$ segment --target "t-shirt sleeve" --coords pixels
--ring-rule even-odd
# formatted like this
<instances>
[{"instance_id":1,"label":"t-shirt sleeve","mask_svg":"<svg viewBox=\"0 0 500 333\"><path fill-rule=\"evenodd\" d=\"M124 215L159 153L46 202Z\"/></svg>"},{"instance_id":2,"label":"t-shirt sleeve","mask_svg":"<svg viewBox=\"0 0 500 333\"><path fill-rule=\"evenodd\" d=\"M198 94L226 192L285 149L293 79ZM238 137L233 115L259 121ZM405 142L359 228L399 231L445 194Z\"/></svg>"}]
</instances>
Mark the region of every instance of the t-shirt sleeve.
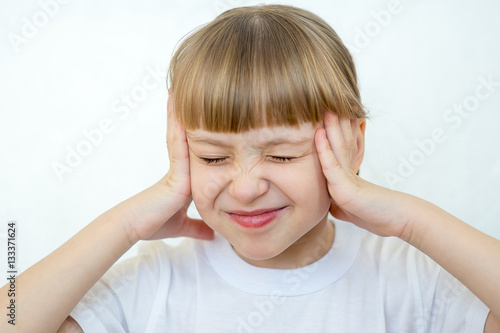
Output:
<instances>
[{"instance_id":1,"label":"t-shirt sleeve","mask_svg":"<svg viewBox=\"0 0 500 333\"><path fill-rule=\"evenodd\" d=\"M457 279L425 254L414 247L396 238L381 238L368 235L364 240L368 245L369 253L374 253L374 261L380 262L380 274L383 274L382 285L387 322L391 324L391 332L459 333L483 333L486 320L489 310L487 306Z\"/></svg>"},{"instance_id":2,"label":"t-shirt sleeve","mask_svg":"<svg viewBox=\"0 0 500 333\"><path fill-rule=\"evenodd\" d=\"M459 281L445 270L440 268L434 289L430 287L427 292L430 293L429 298L433 301L423 312L429 325L428 332L436 332L451 333L460 332L481 333L484 331L484 327L489 310L487 306Z\"/></svg>"},{"instance_id":3,"label":"t-shirt sleeve","mask_svg":"<svg viewBox=\"0 0 500 333\"><path fill-rule=\"evenodd\" d=\"M156 295L168 293L169 283L169 267L168 263L161 254L166 249L166 245L160 241L146 243L139 247L138 257L131 258L115 264L87 293L70 314L85 332L97 333L104 332L143 332L147 330L147 326L151 316L155 301L157 301Z\"/></svg>"}]
</instances>

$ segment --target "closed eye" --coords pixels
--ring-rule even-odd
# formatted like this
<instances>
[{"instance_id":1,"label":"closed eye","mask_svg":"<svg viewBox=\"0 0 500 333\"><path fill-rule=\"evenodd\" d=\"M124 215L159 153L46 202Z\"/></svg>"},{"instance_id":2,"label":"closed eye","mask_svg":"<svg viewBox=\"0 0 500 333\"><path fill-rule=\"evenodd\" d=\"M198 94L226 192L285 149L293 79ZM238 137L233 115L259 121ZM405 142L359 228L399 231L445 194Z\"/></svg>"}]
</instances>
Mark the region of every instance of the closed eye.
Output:
<instances>
[{"instance_id":1,"label":"closed eye","mask_svg":"<svg viewBox=\"0 0 500 333\"><path fill-rule=\"evenodd\" d=\"M226 157L214 158L210 158L200 157L200 160L207 164L218 164L223 162L227 159ZM271 159L277 162L289 162L297 158L295 157L273 156L269 156Z\"/></svg>"},{"instance_id":2,"label":"closed eye","mask_svg":"<svg viewBox=\"0 0 500 333\"><path fill-rule=\"evenodd\" d=\"M294 157L290 157L274 156L270 156L270 158L276 161L281 162L288 162L296 158Z\"/></svg>"},{"instance_id":3,"label":"closed eye","mask_svg":"<svg viewBox=\"0 0 500 333\"><path fill-rule=\"evenodd\" d=\"M217 164L222 162L226 159L225 157L219 158L208 158L200 157L200 161L201 160L207 164Z\"/></svg>"}]
</instances>

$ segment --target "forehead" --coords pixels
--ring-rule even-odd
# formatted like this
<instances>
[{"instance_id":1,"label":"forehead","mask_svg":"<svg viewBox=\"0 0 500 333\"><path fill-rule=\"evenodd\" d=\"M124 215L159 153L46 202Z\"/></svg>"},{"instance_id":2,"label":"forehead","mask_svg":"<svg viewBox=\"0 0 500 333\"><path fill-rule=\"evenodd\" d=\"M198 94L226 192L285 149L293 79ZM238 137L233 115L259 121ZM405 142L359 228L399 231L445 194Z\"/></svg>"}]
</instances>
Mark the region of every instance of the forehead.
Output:
<instances>
[{"instance_id":1,"label":"forehead","mask_svg":"<svg viewBox=\"0 0 500 333\"><path fill-rule=\"evenodd\" d=\"M231 146L236 143L243 143L258 147L284 144L299 145L313 142L315 130L321 126L309 123L305 123L296 127L292 126L266 127L246 131L239 133L228 133L212 132L200 129L186 131L187 138L190 143L205 143L222 146Z\"/></svg>"}]
</instances>

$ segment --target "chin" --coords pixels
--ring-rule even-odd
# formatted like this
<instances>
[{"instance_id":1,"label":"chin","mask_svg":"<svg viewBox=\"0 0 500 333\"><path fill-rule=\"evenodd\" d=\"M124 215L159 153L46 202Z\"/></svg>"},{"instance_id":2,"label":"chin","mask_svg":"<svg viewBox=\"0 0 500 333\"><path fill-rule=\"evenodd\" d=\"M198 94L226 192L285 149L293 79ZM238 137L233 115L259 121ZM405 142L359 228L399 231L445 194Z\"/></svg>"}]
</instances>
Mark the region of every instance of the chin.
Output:
<instances>
[{"instance_id":1,"label":"chin","mask_svg":"<svg viewBox=\"0 0 500 333\"><path fill-rule=\"evenodd\" d=\"M259 246L251 242L247 244L241 244L233 245L233 247L237 252L241 256L249 260L262 261L274 258L279 255L287 249L287 247L281 247Z\"/></svg>"}]
</instances>

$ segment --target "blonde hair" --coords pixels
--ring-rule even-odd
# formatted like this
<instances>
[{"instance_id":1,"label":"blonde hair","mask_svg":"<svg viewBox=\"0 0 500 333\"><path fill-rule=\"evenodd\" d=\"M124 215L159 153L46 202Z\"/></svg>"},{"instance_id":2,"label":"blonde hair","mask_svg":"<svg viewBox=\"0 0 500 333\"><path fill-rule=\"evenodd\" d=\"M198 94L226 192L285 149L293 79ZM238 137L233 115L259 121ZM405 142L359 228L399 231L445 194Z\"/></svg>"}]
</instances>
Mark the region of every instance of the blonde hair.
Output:
<instances>
[{"instance_id":1,"label":"blonde hair","mask_svg":"<svg viewBox=\"0 0 500 333\"><path fill-rule=\"evenodd\" d=\"M367 117L360 100L354 63L349 52L333 29L319 17L305 10L289 6L277 5L234 8L223 13L214 20L185 38L173 56L169 67L170 86L174 101L176 116L185 129L203 129L216 132L240 132L257 128L287 125L296 126L305 122L316 124L322 121L325 110L330 110L343 117L356 118Z\"/></svg>"}]
</instances>

